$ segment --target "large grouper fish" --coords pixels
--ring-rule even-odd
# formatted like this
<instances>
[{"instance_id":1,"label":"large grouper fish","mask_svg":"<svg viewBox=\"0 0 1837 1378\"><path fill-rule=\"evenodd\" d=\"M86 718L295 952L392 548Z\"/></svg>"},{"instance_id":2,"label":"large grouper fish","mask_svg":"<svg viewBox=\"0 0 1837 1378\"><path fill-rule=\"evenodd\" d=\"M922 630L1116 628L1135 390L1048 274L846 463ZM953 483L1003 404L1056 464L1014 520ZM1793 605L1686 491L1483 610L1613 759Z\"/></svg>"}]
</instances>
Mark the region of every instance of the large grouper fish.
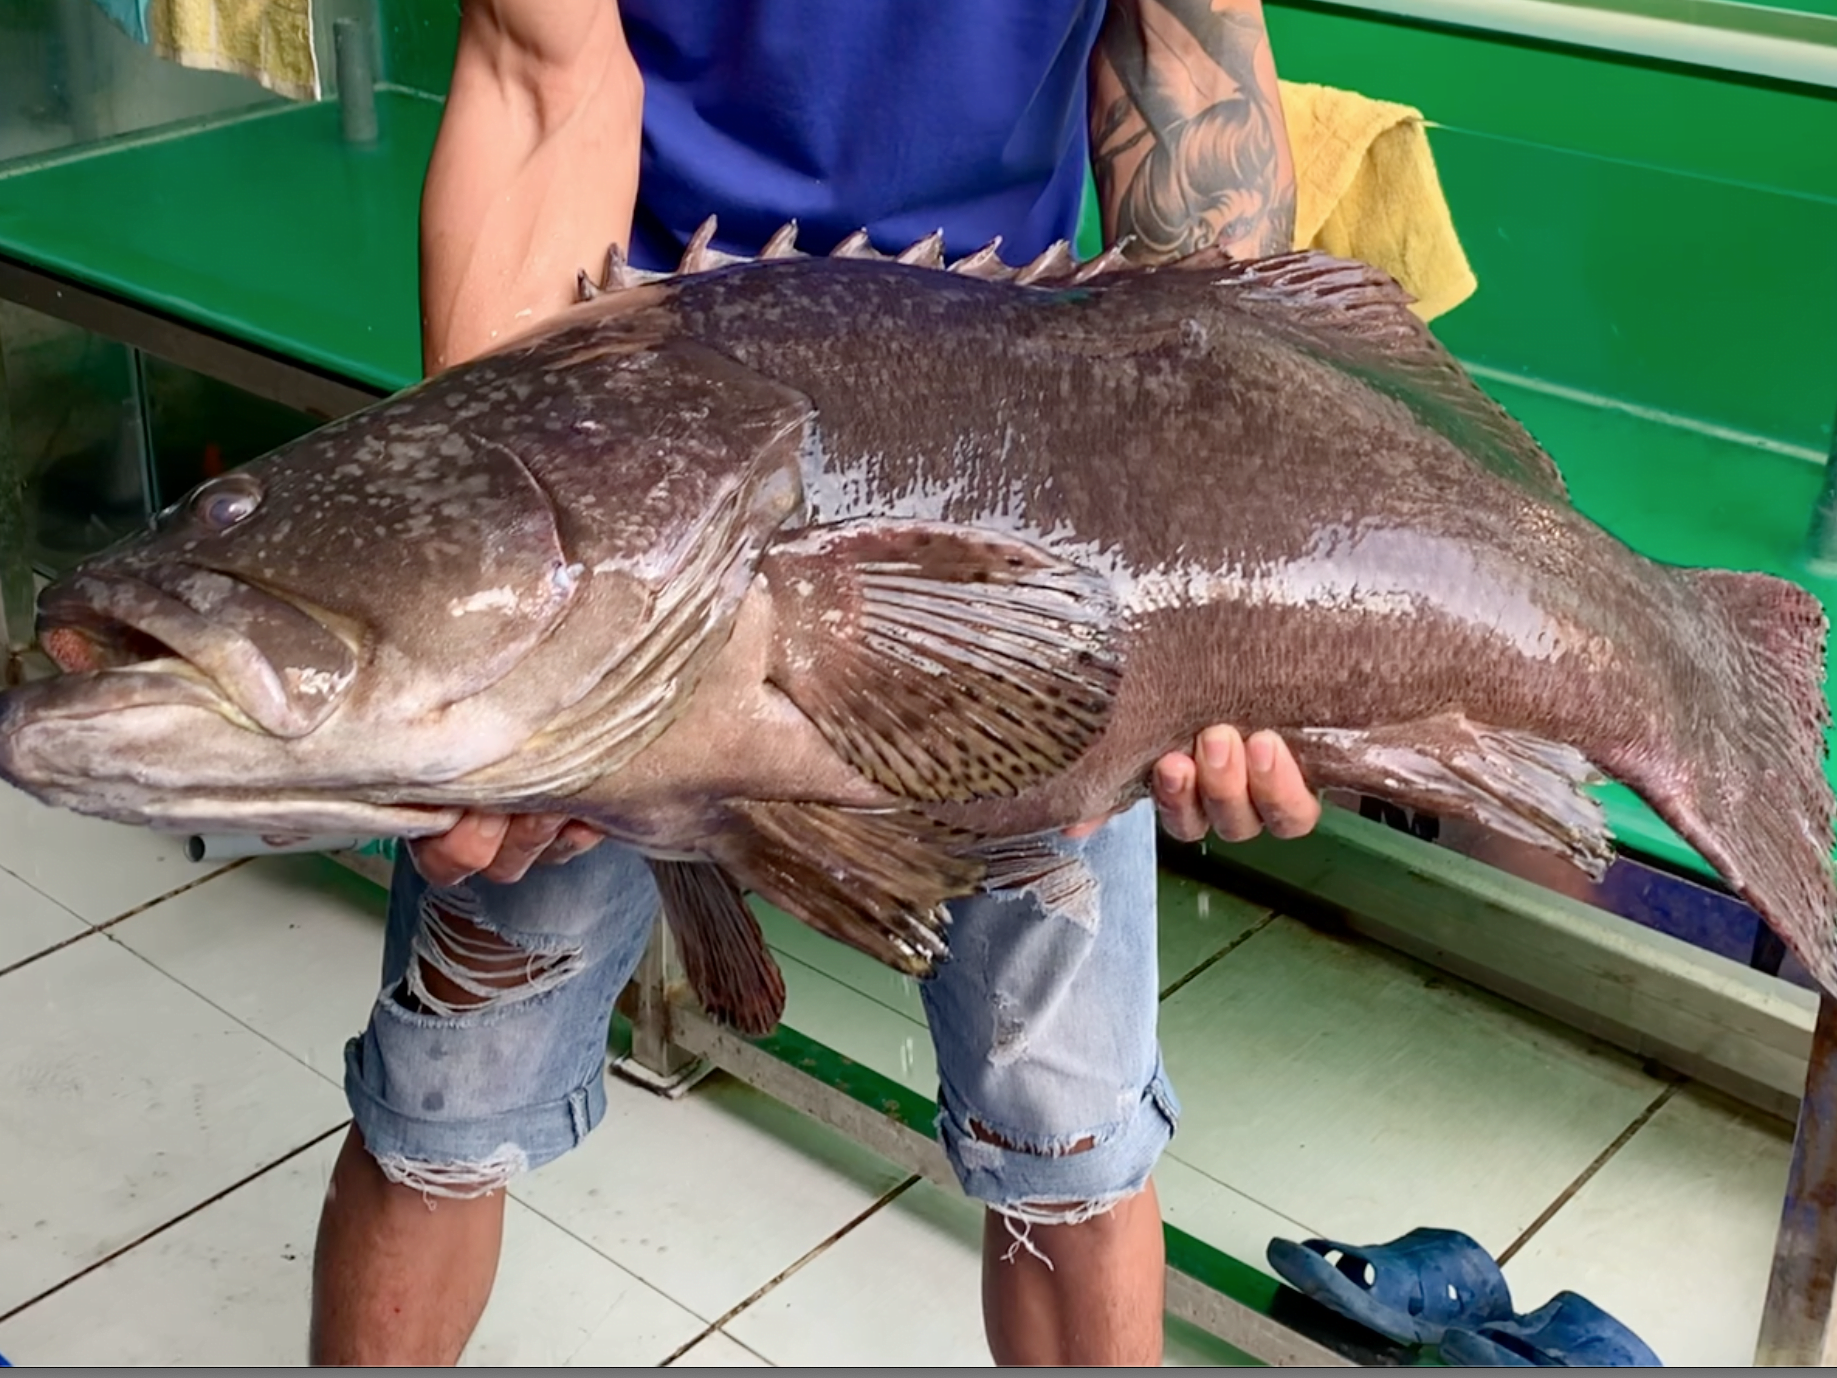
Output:
<instances>
[{"instance_id":1,"label":"large grouper fish","mask_svg":"<svg viewBox=\"0 0 1837 1378\"><path fill-rule=\"evenodd\" d=\"M411 836L444 831L464 808L569 813L648 854L689 976L710 1013L749 1033L776 1023L784 992L744 898L749 891L899 970L922 976L947 952L945 901L984 888L1040 886L1074 902L1094 884L1075 854L1042 842L1143 796L1153 761L1215 721L1280 731L1313 787L1359 790L1546 846L1598 875L1612 855L1602 811L1583 790L1603 773L1633 788L1750 902L1827 989L1837 990L1832 794L1824 773L1826 616L1808 591L1768 575L1671 567L1640 557L1573 509L1553 461L1459 368L1381 272L1311 252L1238 262L1210 250L1151 271L1110 255L1080 264L1061 246L1017 271L988 249L946 266L936 235L889 259L854 237L826 258L797 253L789 226L753 261L714 253L705 226L675 274L640 274L620 261L552 323L202 485L138 534L43 590L40 643L63 672L0 697L0 776L45 801L109 819L190 831Z\"/></svg>"}]
</instances>

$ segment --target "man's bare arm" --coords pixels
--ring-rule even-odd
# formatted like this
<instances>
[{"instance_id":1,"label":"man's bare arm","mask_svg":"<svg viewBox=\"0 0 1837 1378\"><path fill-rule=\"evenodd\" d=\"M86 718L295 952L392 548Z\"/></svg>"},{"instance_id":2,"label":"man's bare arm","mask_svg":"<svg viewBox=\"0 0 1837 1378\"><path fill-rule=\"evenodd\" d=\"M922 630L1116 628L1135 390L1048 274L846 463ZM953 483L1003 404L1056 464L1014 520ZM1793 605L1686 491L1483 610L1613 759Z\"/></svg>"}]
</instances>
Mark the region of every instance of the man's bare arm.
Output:
<instances>
[{"instance_id":1,"label":"man's bare arm","mask_svg":"<svg viewBox=\"0 0 1837 1378\"><path fill-rule=\"evenodd\" d=\"M1260 0L1111 0L1090 69L1090 123L1093 160L1106 243L1130 237L1129 255L1137 261L1159 262L1217 243L1236 257L1253 257L1292 249L1295 208L1294 171ZM1210 830L1227 840L1245 840L1266 829L1283 838L1309 833L1320 817L1320 806L1281 737L1265 730L1245 739L1231 726L1216 725L1201 733L1191 752L1170 752L1155 765L1153 791L1163 827L1175 837L1195 841Z\"/></svg>"},{"instance_id":2,"label":"man's bare arm","mask_svg":"<svg viewBox=\"0 0 1837 1378\"><path fill-rule=\"evenodd\" d=\"M1162 261L1218 242L1236 257L1253 257L1292 249L1295 208L1294 171L1261 0L1112 0L1091 65L1091 129L1093 162L1107 243L1131 235L1130 257L1145 262Z\"/></svg>"},{"instance_id":3,"label":"man's bare arm","mask_svg":"<svg viewBox=\"0 0 1837 1378\"><path fill-rule=\"evenodd\" d=\"M597 270L610 243L627 241L637 191L643 87L613 0L466 0L450 91L424 185L421 206L421 289L424 369L430 374L490 348L567 305L578 269Z\"/></svg>"},{"instance_id":4,"label":"man's bare arm","mask_svg":"<svg viewBox=\"0 0 1837 1378\"><path fill-rule=\"evenodd\" d=\"M431 374L489 349L569 305L577 270L598 268L610 243L628 243L636 192L641 141L642 85L613 0L467 0L462 13L452 84L424 184L421 207L421 297L424 370ZM599 835L560 816L466 813L449 833L415 842L409 849L417 867L434 884L452 885L477 872L496 882L515 881L540 857L559 861L594 846Z\"/></svg>"}]
</instances>

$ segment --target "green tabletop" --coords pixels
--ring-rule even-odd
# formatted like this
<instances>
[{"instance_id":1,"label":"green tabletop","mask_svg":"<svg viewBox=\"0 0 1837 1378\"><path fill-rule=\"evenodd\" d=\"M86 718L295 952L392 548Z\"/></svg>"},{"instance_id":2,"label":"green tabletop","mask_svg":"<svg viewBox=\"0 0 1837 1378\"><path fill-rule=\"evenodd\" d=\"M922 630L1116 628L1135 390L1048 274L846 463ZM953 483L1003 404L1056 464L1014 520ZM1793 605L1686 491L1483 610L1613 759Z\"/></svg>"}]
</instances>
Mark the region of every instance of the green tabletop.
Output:
<instances>
[{"instance_id":1,"label":"green tabletop","mask_svg":"<svg viewBox=\"0 0 1837 1378\"><path fill-rule=\"evenodd\" d=\"M167 138L136 140L0 176L0 251L152 309L363 383L393 391L419 376L415 228L419 188L441 107L426 98L384 91L378 95L382 140L370 149L343 145L336 104L281 107ZM1650 556L1681 563L1769 570L1800 579L1837 611L1836 585L1808 578L1795 561L1820 480L1820 468L1799 459L1506 383L1487 385L1547 445L1568 477L1578 506ZM1701 872L1708 869L1650 810L1618 786L1603 791L1616 835L1635 848Z\"/></svg>"},{"instance_id":2,"label":"green tabletop","mask_svg":"<svg viewBox=\"0 0 1837 1378\"><path fill-rule=\"evenodd\" d=\"M139 139L0 175L0 252L170 315L365 384L393 391L419 376L416 224L420 186L442 106L426 97L378 92L380 140L367 148L343 144L336 103L276 107L173 137Z\"/></svg>"}]
</instances>

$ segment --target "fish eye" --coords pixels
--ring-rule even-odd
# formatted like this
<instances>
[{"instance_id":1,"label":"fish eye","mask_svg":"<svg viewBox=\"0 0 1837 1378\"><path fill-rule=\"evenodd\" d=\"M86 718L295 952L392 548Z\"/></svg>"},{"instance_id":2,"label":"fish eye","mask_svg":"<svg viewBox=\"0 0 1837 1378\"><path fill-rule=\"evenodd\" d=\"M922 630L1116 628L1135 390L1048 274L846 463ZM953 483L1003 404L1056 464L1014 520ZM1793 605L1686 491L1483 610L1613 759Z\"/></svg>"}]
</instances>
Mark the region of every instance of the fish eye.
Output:
<instances>
[{"instance_id":1,"label":"fish eye","mask_svg":"<svg viewBox=\"0 0 1837 1378\"><path fill-rule=\"evenodd\" d=\"M208 486L199 490L192 500L192 512L203 524L215 531L227 531L251 517L260 505L261 495L259 488L249 480L238 479Z\"/></svg>"}]
</instances>

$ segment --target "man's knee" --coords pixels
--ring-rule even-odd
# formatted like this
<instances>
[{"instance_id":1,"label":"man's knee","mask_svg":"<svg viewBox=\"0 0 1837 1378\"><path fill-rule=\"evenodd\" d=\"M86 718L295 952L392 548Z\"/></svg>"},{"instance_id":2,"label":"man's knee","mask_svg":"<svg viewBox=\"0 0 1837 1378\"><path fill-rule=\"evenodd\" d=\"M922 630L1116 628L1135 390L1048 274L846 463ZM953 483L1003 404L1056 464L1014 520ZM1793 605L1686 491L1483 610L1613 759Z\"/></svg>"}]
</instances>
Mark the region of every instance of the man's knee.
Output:
<instances>
[{"instance_id":1,"label":"man's knee","mask_svg":"<svg viewBox=\"0 0 1837 1378\"><path fill-rule=\"evenodd\" d=\"M346 1047L346 1093L369 1154L384 1179L427 1200L469 1201L499 1193L512 1179L577 1147L604 1114L603 1059L613 999L641 949L645 927L618 921L642 897L619 894L621 875L589 872L567 886L550 876L531 888L475 884L432 890L398 867L398 892L392 899L392 950L368 1027Z\"/></svg>"},{"instance_id":2,"label":"man's knee","mask_svg":"<svg viewBox=\"0 0 1837 1378\"><path fill-rule=\"evenodd\" d=\"M993 1125L985 1114L953 1113L948 1104L940 1111L938 1131L964 1191L1007 1220L1018 1244L1025 1248L1024 1229L1030 1225L1078 1225L1101 1218L1143 1190L1171 1136L1177 1119L1177 1106L1159 1074L1126 1113L1108 1124L1022 1130L1011 1124Z\"/></svg>"}]
</instances>

